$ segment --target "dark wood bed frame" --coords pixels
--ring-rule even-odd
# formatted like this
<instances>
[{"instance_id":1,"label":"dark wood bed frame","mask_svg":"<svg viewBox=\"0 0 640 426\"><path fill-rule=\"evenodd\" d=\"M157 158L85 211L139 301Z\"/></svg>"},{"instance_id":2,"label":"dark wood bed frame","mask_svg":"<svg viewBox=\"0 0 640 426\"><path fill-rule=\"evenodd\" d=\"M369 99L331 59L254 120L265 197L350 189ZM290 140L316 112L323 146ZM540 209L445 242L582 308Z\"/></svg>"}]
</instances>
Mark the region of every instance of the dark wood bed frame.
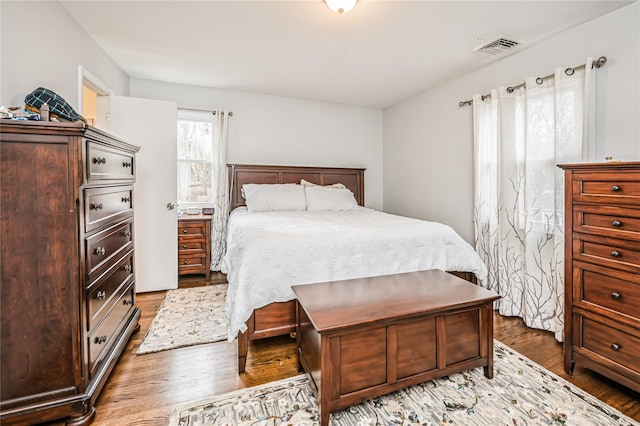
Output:
<instances>
[{"instance_id":1,"label":"dark wood bed frame","mask_svg":"<svg viewBox=\"0 0 640 426\"><path fill-rule=\"evenodd\" d=\"M330 185L336 183L342 183L352 191L359 205L364 206L364 168L349 168L301 166L259 165L229 164L228 169L231 188L231 198L230 207L231 211L237 207L246 205L241 194L242 185L250 183L267 184L300 183L301 179L320 185ZM249 341L293 333L296 329L296 305L294 300L286 302L276 302L255 310L247 322L247 331L238 335L238 370L241 374L245 370ZM470 272L450 272L470 282L476 283L475 275Z\"/></svg>"}]
</instances>

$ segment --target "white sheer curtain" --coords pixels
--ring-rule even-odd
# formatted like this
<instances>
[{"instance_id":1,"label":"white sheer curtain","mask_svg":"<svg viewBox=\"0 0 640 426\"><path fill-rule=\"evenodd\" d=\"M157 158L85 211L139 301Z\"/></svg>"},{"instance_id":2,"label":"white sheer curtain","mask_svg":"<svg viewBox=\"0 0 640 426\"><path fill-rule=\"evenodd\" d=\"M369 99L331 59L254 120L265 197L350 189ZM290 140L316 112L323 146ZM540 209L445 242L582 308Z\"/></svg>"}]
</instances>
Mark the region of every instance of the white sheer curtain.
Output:
<instances>
[{"instance_id":1,"label":"white sheer curtain","mask_svg":"<svg viewBox=\"0 0 640 426\"><path fill-rule=\"evenodd\" d=\"M559 68L551 78L544 79L528 78L523 87L513 89L502 87L492 90L490 98L477 95L473 96L475 189L474 213L476 249L490 270L487 285L502 296L497 305L501 315L522 317L527 326L552 331L558 341L563 341L564 305L564 269L563 215L564 197L563 174L555 165L593 159L593 128L594 94L591 73L592 59L588 58L585 67L573 69Z\"/></svg>"},{"instance_id":2,"label":"white sheer curtain","mask_svg":"<svg viewBox=\"0 0 640 426\"><path fill-rule=\"evenodd\" d=\"M230 191L228 183L227 160L227 142L228 120L231 113L226 110L215 110L214 113L216 124L214 138L215 145L213 168L214 194L214 207L215 209L212 224L211 240L211 271L219 271L221 266L221 261L226 251L226 238L227 222L229 214L229 195Z\"/></svg>"}]
</instances>

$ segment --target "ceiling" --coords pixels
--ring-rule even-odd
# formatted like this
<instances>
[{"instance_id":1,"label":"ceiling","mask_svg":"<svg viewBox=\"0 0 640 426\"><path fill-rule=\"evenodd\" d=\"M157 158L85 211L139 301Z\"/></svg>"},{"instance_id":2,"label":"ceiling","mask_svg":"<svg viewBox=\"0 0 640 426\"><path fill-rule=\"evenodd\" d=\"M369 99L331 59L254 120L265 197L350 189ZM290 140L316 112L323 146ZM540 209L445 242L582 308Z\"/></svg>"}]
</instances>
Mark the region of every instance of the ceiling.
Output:
<instances>
[{"instance_id":1,"label":"ceiling","mask_svg":"<svg viewBox=\"0 0 640 426\"><path fill-rule=\"evenodd\" d=\"M322 0L261 1L62 1L63 5L79 24L130 77L337 103L383 108L466 72L502 58L552 35L607 13L631 2L610 0L532 1L433 1L361 0L351 12L340 15L330 10ZM500 34L523 40L522 45L499 55L471 51L475 47Z\"/></svg>"}]
</instances>

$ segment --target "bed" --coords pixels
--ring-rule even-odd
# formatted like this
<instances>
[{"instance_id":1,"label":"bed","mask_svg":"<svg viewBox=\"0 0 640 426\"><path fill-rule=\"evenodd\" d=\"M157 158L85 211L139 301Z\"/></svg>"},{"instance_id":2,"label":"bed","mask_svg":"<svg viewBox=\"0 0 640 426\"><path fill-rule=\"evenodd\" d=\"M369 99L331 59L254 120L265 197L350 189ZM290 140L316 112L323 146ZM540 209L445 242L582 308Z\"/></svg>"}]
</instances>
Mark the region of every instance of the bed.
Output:
<instances>
[{"instance_id":1,"label":"bed","mask_svg":"<svg viewBox=\"0 0 640 426\"><path fill-rule=\"evenodd\" d=\"M230 324L228 339L238 339L238 371L245 371L249 341L295 332L296 315L295 300L291 285L382 275L429 269L442 269L474 283L485 278L486 268L471 246L446 225L387 214L364 207L364 169L287 166L229 165L231 197L227 239L227 251L221 267L229 283L226 306ZM286 211L249 213L242 192L243 185L252 184L299 184L302 180L318 185L326 186L341 184L353 193L354 207L345 211Z\"/></svg>"}]
</instances>

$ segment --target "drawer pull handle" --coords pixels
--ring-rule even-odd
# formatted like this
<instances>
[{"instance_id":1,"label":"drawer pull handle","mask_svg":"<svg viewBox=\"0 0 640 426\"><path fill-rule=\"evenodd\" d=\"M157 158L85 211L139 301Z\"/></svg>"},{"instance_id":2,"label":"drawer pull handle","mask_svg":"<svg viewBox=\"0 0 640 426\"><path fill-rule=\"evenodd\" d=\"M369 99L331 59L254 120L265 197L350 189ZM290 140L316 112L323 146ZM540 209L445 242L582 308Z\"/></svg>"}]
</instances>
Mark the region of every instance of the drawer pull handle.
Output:
<instances>
[{"instance_id":1,"label":"drawer pull handle","mask_svg":"<svg viewBox=\"0 0 640 426\"><path fill-rule=\"evenodd\" d=\"M96 299L98 300L102 300L106 298L106 292L104 291L98 291L96 295Z\"/></svg>"},{"instance_id":2,"label":"drawer pull handle","mask_svg":"<svg viewBox=\"0 0 640 426\"><path fill-rule=\"evenodd\" d=\"M124 265L123 269L127 272L131 272L132 268L132 266L128 264Z\"/></svg>"},{"instance_id":3,"label":"drawer pull handle","mask_svg":"<svg viewBox=\"0 0 640 426\"><path fill-rule=\"evenodd\" d=\"M612 298L617 300L621 298L621 295L619 293L615 292L614 291L611 295Z\"/></svg>"},{"instance_id":4,"label":"drawer pull handle","mask_svg":"<svg viewBox=\"0 0 640 426\"><path fill-rule=\"evenodd\" d=\"M130 198L131 197L122 197L121 199L122 203L129 203L131 201Z\"/></svg>"},{"instance_id":5,"label":"drawer pull handle","mask_svg":"<svg viewBox=\"0 0 640 426\"><path fill-rule=\"evenodd\" d=\"M128 238L128 236L129 238L131 234L129 230L125 230L122 234L123 236Z\"/></svg>"},{"instance_id":6,"label":"drawer pull handle","mask_svg":"<svg viewBox=\"0 0 640 426\"><path fill-rule=\"evenodd\" d=\"M95 204L91 204L91 209L95 210L99 210L103 209L103 205L102 203L99 203Z\"/></svg>"},{"instance_id":7,"label":"drawer pull handle","mask_svg":"<svg viewBox=\"0 0 640 426\"><path fill-rule=\"evenodd\" d=\"M618 351L620 350L620 346L617 344L613 343L611 346L611 347L614 351Z\"/></svg>"},{"instance_id":8,"label":"drawer pull handle","mask_svg":"<svg viewBox=\"0 0 640 426\"><path fill-rule=\"evenodd\" d=\"M621 253L617 251L616 252L615 250L611 252L611 256L614 257L621 257Z\"/></svg>"},{"instance_id":9,"label":"drawer pull handle","mask_svg":"<svg viewBox=\"0 0 640 426\"><path fill-rule=\"evenodd\" d=\"M188 233L188 230L187 229L183 229L183 233L186 233L184 234Z\"/></svg>"},{"instance_id":10,"label":"drawer pull handle","mask_svg":"<svg viewBox=\"0 0 640 426\"><path fill-rule=\"evenodd\" d=\"M183 245L183 249L187 249L187 245Z\"/></svg>"},{"instance_id":11,"label":"drawer pull handle","mask_svg":"<svg viewBox=\"0 0 640 426\"><path fill-rule=\"evenodd\" d=\"M132 305L134 301L125 299L123 301L123 305L125 306Z\"/></svg>"},{"instance_id":12,"label":"drawer pull handle","mask_svg":"<svg viewBox=\"0 0 640 426\"><path fill-rule=\"evenodd\" d=\"M125 168L131 167L132 163L130 162L123 162L122 165Z\"/></svg>"},{"instance_id":13,"label":"drawer pull handle","mask_svg":"<svg viewBox=\"0 0 640 426\"><path fill-rule=\"evenodd\" d=\"M622 226L622 222L618 221L619 220L614 220L612 223L613 226L616 227L620 227Z\"/></svg>"},{"instance_id":14,"label":"drawer pull handle","mask_svg":"<svg viewBox=\"0 0 640 426\"><path fill-rule=\"evenodd\" d=\"M611 191L615 192L619 192L620 191L620 187L618 185L614 185L611 187Z\"/></svg>"},{"instance_id":15,"label":"drawer pull handle","mask_svg":"<svg viewBox=\"0 0 640 426\"><path fill-rule=\"evenodd\" d=\"M95 344L101 344L106 342L107 340L107 336L96 336L94 340Z\"/></svg>"},{"instance_id":16,"label":"drawer pull handle","mask_svg":"<svg viewBox=\"0 0 640 426\"><path fill-rule=\"evenodd\" d=\"M95 254L99 256L101 256L105 254L106 252L105 248L101 247L97 247L95 250Z\"/></svg>"},{"instance_id":17,"label":"drawer pull handle","mask_svg":"<svg viewBox=\"0 0 640 426\"><path fill-rule=\"evenodd\" d=\"M93 159L93 163L96 164L105 164L106 162L106 158L102 157L94 157Z\"/></svg>"},{"instance_id":18,"label":"drawer pull handle","mask_svg":"<svg viewBox=\"0 0 640 426\"><path fill-rule=\"evenodd\" d=\"M186 264L184 265L188 264L188 260L184 260L183 263L184 264Z\"/></svg>"}]
</instances>

